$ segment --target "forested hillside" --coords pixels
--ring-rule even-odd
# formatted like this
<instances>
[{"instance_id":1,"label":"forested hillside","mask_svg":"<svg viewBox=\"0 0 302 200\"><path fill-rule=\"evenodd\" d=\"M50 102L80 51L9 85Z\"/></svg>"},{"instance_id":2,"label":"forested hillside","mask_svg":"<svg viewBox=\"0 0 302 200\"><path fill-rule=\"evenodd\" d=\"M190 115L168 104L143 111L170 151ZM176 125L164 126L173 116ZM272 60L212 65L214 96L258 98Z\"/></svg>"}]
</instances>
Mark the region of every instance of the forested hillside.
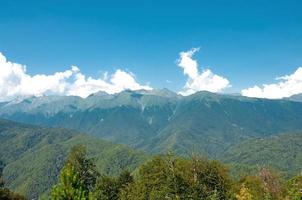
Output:
<instances>
[{"instance_id":1,"label":"forested hillside","mask_svg":"<svg viewBox=\"0 0 302 200\"><path fill-rule=\"evenodd\" d=\"M254 139L242 142L229 148L227 151L219 156L220 160L226 163L231 163L235 164L233 170L242 170L239 166L248 166L253 170L260 166L264 166L269 167L275 169L280 172L283 176L288 177L298 173L302 172L302 133L298 134L287 134L272 136L268 137L264 139Z\"/></svg>"},{"instance_id":2,"label":"forested hillside","mask_svg":"<svg viewBox=\"0 0 302 200\"><path fill-rule=\"evenodd\" d=\"M59 173L66 161L67 154L73 146L81 144L87 147L87 156L93 159L97 169L102 175L117 175L125 170L129 170L131 172L150 158L150 156L126 146L112 143L70 130L58 128L44 128L31 125L26 125L4 120L0 120L0 159L5 181L5 186L19 193L31 198L48 193L50 188L58 179ZM239 179L243 175L249 175L254 174L262 168L270 168L278 172L280 176L286 179L300 173L302 169L301 150L302 134L285 134L266 137L265 139L260 138L243 141L229 148L224 152L216 157L227 166L231 173L230 178ZM187 158L197 155L205 156L197 152L191 151Z\"/></svg>"},{"instance_id":3,"label":"forested hillside","mask_svg":"<svg viewBox=\"0 0 302 200\"><path fill-rule=\"evenodd\" d=\"M105 174L117 174L126 169L132 171L140 164L145 161L147 157L144 153L136 151L126 146L113 144L109 142L87 136L74 131L64 129L52 128L42 128L34 126L20 124L4 120L0 120L0 159L4 164L3 174L5 181L7 187L30 198L33 198L46 192L48 192L51 187L58 179L58 175L64 164L67 155L73 145L81 144L86 145L89 157L93 157L99 171Z\"/></svg>"}]
</instances>

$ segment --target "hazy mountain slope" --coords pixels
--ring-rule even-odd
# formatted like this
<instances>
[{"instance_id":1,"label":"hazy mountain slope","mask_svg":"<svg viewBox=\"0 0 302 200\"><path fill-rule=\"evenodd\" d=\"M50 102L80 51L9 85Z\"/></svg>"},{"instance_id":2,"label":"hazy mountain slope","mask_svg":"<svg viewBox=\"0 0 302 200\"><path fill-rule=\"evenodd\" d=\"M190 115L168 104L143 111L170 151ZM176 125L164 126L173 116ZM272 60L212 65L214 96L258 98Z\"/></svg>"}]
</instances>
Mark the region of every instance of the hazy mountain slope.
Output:
<instances>
[{"instance_id":1,"label":"hazy mountain slope","mask_svg":"<svg viewBox=\"0 0 302 200\"><path fill-rule=\"evenodd\" d=\"M178 106L173 117L165 128L161 130L159 134L150 141L146 142L147 149L150 149L155 152L162 151L168 147L174 149L182 153L189 153L191 150L209 154L214 157L222 152L229 146L240 142L248 138L263 137L284 132L301 130L302 126L302 104L294 102L259 99L253 99L242 97L237 97L221 95L217 95L203 92L188 97L182 100Z\"/></svg>"},{"instance_id":2,"label":"hazy mountain slope","mask_svg":"<svg viewBox=\"0 0 302 200\"><path fill-rule=\"evenodd\" d=\"M271 167L279 170L289 176L297 174L302 171L302 134L282 134L268 137L264 139L254 139L242 142L229 148L226 152L219 156L223 162L232 163L238 163L250 166L256 166L254 165L262 166Z\"/></svg>"},{"instance_id":3,"label":"hazy mountain slope","mask_svg":"<svg viewBox=\"0 0 302 200\"><path fill-rule=\"evenodd\" d=\"M300 102L302 102L302 94L296 94L298 95L294 95L288 98L285 98L288 100Z\"/></svg>"},{"instance_id":4,"label":"hazy mountain slope","mask_svg":"<svg viewBox=\"0 0 302 200\"><path fill-rule=\"evenodd\" d=\"M76 132L64 129L44 128L20 124L4 120L0 120L0 158L6 165L4 169L4 175L7 186L20 193L24 194L28 197L32 198L47 191L57 180L59 172L64 163L64 160L68 153L71 147L77 144L84 144L88 149L89 155L96 159L97 166L101 172L112 174L117 174L123 169L128 169L132 170L147 158L144 154L122 145L116 145L109 142L98 139L92 138L86 135L81 135Z\"/></svg>"},{"instance_id":5,"label":"hazy mountain slope","mask_svg":"<svg viewBox=\"0 0 302 200\"><path fill-rule=\"evenodd\" d=\"M36 97L33 99L27 99L19 103L7 105L0 109L0 116L9 119L20 122L46 126L52 126L68 128L84 131L115 142L129 144L133 146L138 146L144 140L155 135L157 131L167 125L169 119L172 115L177 103L178 96L175 94L166 90L150 91L127 91L114 95L99 93L92 95L85 99L74 97L61 97L62 104L56 100L49 103L48 97ZM39 103L45 100L45 103Z\"/></svg>"},{"instance_id":6,"label":"hazy mountain slope","mask_svg":"<svg viewBox=\"0 0 302 200\"><path fill-rule=\"evenodd\" d=\"M165 90L139 91L126 91L113 95L102 92L91 95L85 99L74 97L36 97L17 103L9 103L0 107L0 117L22 122L47 126L64 127L83 131L93 135L119 143L127 144L153 153L163 152L169 149L181 154L186 154L192 151L208 154L214 158L230 146L251 138L264 137L285 132L295 132L302 129L302 103L286 100L274 100L250 98L240 96L215 94L208 92L201 92L185 97L177 95L171 91Z\"/></svg>"},{"instance_id":7,"label":"hazy mountain slope","mask_svg":"<svg viewBox=\"0 0 302 200\"><path fill-rule=\"evenodd\" d=\"M0 102L0 108L8 103L6 102Z\"/></svg>"}]
</instances>

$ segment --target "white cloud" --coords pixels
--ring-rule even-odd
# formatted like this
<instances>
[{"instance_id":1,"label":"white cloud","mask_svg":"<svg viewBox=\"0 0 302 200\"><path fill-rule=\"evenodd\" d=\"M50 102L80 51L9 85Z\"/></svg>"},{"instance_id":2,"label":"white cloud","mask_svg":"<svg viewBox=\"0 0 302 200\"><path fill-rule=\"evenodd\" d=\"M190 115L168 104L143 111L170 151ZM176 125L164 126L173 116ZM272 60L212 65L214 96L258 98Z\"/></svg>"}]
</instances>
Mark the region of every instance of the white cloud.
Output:
<instances>
[{"instance_id":1,"label":"white cloud","mask_svg":"<svg viewBox=\"0 0 302 200\"><path fill-rule=\"evenodd\" d=\"M229 81L225 78L221 76L215 74L209 69L204 69L200 74L198 71L198 65L197 61L192 58L195 52L199 51L199 48L192 48L192 49L186 52L182 52L180 53L180 57L177 61L178 66L182 68L183 69L183 73L188 76L187 82L186 83L183 89L183 91L179 92L182 95L190 95L196 92L201 91L220 92L225 89L229 87L230 87L230 85Z\"/></svg>"},{"instance_id":2,"label":"white cloud","mask_svg":"<svg viewBox=\"0 0 302 200\"><path fill-rule=\"evenodd\" d=\"M276 80L280 82L269 84L263 84L262 87L256 86L250 88L244 89L241 92L243 96L254 97L265 98L274 99L278 99L293 96L291 95L302 93L302 67L299 67L293 74L280 77L276 78Z\"/></svg>"},{"instance_id":3,"label":"white cloud","mask_svg":"<svg viewBox=\"0 0 302 200\"><path fill-rule=\"evenodd\" d=\"M99 91L104 91L110 94L120 92L126 89L135 90L144 89L148 90L153 89L147 85L141 85L136 82L134 74L119 69L110 76L106 72L103 78L95 79L91 77L87 77L81 73L79 68L73 65L71 69L61 72L57 72L51 75L39 74L32 76L26 73L26 66L19 64L7 61L6 57L0 52L0 101L8 100L20 96L29 96L33 95L37 96L54 94L59 95L74 95L84 97L86 97L92 93Z\"/></svg>"},{"instance_id":4,"label":"white cloud","mask_svg":"<svg viewBox=\"0 0 302 200\"><path fill-rule=\"evenodd\" d=\"M184 69L184 74L189 76L192 79L196 78L198 75L198 65L197 61L192 59L192 58L194 54L195 53L199 51L199 48L192 48L192 49L186 52L182 52L180 53L180 57L178 61L178 66Z\"/></svg>"}]
</instances>

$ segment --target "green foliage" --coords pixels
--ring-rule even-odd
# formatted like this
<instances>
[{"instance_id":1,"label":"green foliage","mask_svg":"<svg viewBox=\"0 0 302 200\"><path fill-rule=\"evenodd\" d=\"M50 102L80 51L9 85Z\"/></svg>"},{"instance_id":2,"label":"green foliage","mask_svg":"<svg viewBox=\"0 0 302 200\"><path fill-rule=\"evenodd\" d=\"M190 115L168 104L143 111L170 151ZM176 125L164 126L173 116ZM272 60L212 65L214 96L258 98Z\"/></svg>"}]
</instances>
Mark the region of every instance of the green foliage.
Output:
<instances>
[{"instance_id":1,"label":"green foliage","mask_svg":"<svg viewBox=\"0 0 302 200\"><path fill-rule=\"evenodd\" d=\"M93 159L87 157L86 148L82 145L77 145L72 148L70 153L66 161L67 165L71 165L78 174L80 180L83 186L83 189L89 194L92 190L96 182L98 175L97 169Z\"/></svg>"},{"instance_id":2,"label":"green foliage","mask_svg":"<svg viewBox=\"0 0 302 200\"><path fill-rule=\"evenodd\" d=\"M230 188L230 181L227 172L222 165L215 161L209 161L205 159L192 159L190 160L178 158L169 155L167 156L157 156L150 161L140 167L136 181L125 188L121 194L121 199L197 199L226 199L228 196L228 192Z\"/></svg>"},{"instance_id":3,"label":"green foliage","mask_svg":"<svg viewBox=\"0 0 302 200\"><path fill-rule=\"evenodd\" d=\"M219 196L217 190L214 190L210 196L209 196L208 200L219 200Z\"/></svg>"},{"instance_id":4,"label":"green foliage","mask_svg":"<svg viewBox=\"0 0 302 200\"><path fill-rule=\"evenodd\" d=\"M76 171L74 166L71 165L73 164L67 163L67 164L63 169L60 176L60 182L52 188L51 197L54 200L78 200L87 199L87 191L83 188L85 188L85 184L83 184L83 182L80 177L80 172Z\"/></svg>"},{"instance_id":5,"label":"green foliage","mask_svg":"<svg viewBox=\"0 0 302 200\"><path fill-rule=\"evenodd\" d=\"M98 180L93 193L93 197L97 199L108 200L118 200L120 196L122 190L128 186L130 184L134 182L134 180L132 176L129 171L126 170L121 173L118 177L113 177L102 175Z\"/></svg>"},{"instance_id":6,"label":"green foliage","mask_svg":"<svg viewBox=\"0 0 302 200\"><path fill-rule=\"evenodd\" d=\"M117 182L115 178L107 176L101 176L97 183L93 196L97 199L112 200L116 200L118 199L119 187Z\"/></svg>"},{"instance_id":7,"label":"green foliage","mask_svg":"<svg viewBox=\"0 0 302 200\"><path fill-rule=\"evenodd\" d=\"M227 193L230 188L230 186L231 182L227 171L224 166L223 166L217 161L198 160L194 159L193 161L193 165L195 172L197 176L197 185L201 187L199 188L204 188L204 192L207 196L211 195L212 191L216 190L220 199L222 198L226 198L228 194Z\"/></svg>"},{"instance_id":8,"label":"green foliage","mask_svg":"<svg viewBox=\"0 0 302 200\"><path fill-rule=\"evenodd\" d=\"M56 200L65 199L87 199L92 191L95 185L98 175L98 173L95 164L92 159L88 158L86 154L86 150L84 146L80 145L77 145L72 148L70 153L67 159L65 166L61 172L60 181L57 185L53 187L52 192L52 199Z\"/></svg>"},{"instance_id":9,"label":"green foliage","mask_svg":"<svg viewBox=\"0 0 302 200\"><path fill-rule=\"evenodd\" d=\"M117 182L119 186L119 188L124 188L130 184L130 183L134 182L134 179L130 172L127 170L125 170L118 176L117 181Z\"/></svg>"},{"instance_id":10,"label":"green foliage","mask_svg":"<svg viewBox=\"0 0 302 200\"><path fill-rule=\"evenodd\" d=\"M297 176L288 181L287 188L287 199L292 200L302 200L302 175L298 175L300 176Z\"/></svg>"}]
</instances>

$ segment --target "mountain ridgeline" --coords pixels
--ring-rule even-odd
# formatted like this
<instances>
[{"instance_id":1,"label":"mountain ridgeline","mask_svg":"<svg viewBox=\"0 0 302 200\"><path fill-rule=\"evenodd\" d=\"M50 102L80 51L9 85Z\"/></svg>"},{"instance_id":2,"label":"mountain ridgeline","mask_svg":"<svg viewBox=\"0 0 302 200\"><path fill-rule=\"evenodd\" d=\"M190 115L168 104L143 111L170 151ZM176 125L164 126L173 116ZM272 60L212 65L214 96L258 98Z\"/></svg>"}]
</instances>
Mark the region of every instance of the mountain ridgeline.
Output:
<instances>
[{"instance_id":1,"label":"mountain ridgeline","mask_svg":"<svg viewBox=\"0 0 302 200\"><path fill-rule=\"evenodd\" d=\"M61 127L78 130L117 143L125 144L153 153L159 153L171 150L178 154L187 155L193 152L205 154L212 158L217 158L234 144L238 144L245 140L264 138L284 133L299 133L302 129L302 103L288 99L284 100L274 100L250 98L240 96L216 94L205 92L199 92L186 97L178 95L168 90L164 90L138 91L125 91L112 95L102 92L91 95L85 99L73 96L55 96L33 97L18 101L7 102L0 105L0 117L20 122L51 127Z\"/></svg>"}]
</instances>

